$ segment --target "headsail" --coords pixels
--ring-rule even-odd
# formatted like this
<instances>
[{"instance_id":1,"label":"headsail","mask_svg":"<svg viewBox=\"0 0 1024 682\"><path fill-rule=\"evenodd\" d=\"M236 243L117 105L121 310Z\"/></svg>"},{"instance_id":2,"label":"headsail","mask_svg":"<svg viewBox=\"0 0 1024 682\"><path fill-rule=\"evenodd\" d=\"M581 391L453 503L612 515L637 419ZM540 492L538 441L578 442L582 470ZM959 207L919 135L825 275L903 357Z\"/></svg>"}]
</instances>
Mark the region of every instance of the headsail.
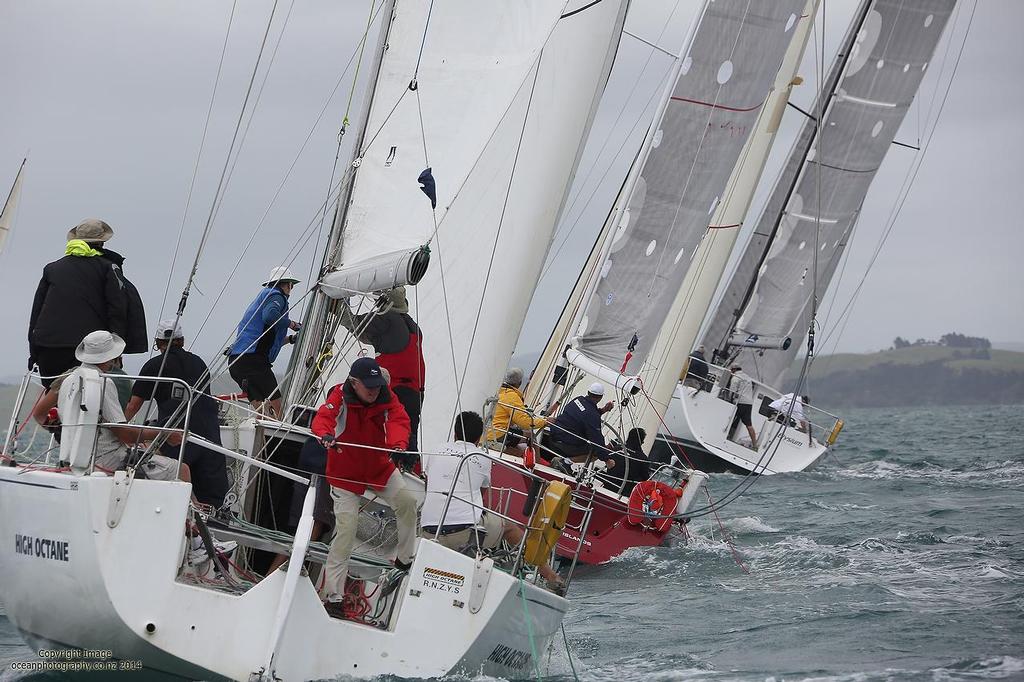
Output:
<instances>
[{"instance_id":1,"label":"headsail","mask_svg":"<svg viewBox=\"0 0 1024 682\"><path fill-rule=\"evenodd\" d=\"M729 356L739 351L744 368L768 385L778 385L793 362L809 325L813 299L823 295L841 259L869 187L888 150L915 95L953 9L956 0L864 0L822 89L827 94L819 142L815 120L807 120L708 329L705 344ZM765 351L744 350L743 345Z\"/></svg>"},{"instance_id":2,"label":"headsail","mask_svg":"<svg viewBox=\"0 0 1024 682\"><path fill-rule=\"evenodd\" d=\"M0 255L4 250L5 244L13 228L14 217L17 209L24 172L27 159L24 159L17 173L12 187L0 214Z\"/></svg>"},{"instance_id":3,"label":"headsail","mask_svg":"<svg viewBox=\"0 0 1024 682\"><path fill-rule=\"evenodd\" d=\"M692 256L721 200L725 186L766 100L806 0L765 3L731 0L708 3L687 54L668 106L652 140L652 148L610 245L608 258L601 267L599 283L584 306L578 330L578 354L612 371L632 375L643 365L691 263Z\"/></svg>"},{"instance_id":4,"label":"headsail","mask_svg":"<svg viewBox=\"0 0 1024 682\"><path fill-rule=\"evenodd\" d=\"M455 410L481 408L498 384L517 337L600 94L617 47L625 9L625 1L593 3L576 0L565 6L545 0L486 2L472 1L433 3L397 2L371 105L364 146L345 216L342 255L343 268L354 267L389 253L412 251L429 244L432 262L422 282L409 293L411 312L423 331L427 378L421 441L426 447L446 439ZM416 178L429 166L435 181L437 211L433 211ZM351 337L342 332L337 344L351 346ZM338 367L334 380L344 377L348 367Z\"/></svg>"}]
</instances>

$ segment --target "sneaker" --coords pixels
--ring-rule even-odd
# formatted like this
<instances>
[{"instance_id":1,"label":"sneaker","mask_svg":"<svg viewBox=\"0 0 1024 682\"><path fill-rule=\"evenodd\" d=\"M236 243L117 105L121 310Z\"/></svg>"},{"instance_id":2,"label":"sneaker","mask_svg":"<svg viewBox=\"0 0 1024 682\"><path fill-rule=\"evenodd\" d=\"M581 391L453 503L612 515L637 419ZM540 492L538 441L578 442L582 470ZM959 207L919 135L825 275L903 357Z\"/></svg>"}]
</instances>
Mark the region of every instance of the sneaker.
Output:
<instances>
[{"instance_id":1,"label":"sneaker","mask_svg":"<svg viewBox=\"0 0 1024 682\"><path fill-rule=\"evenodd\" d=\"M209 560L210 558L205 546L200 538L196 537L199 541L198 546L193 546L189 553L188 560L190 564L197 565ZM228 555L237 547L237 543L233 541L222 542L214 541L214 550L217 555Z\"/></svg>"}]
</instances>

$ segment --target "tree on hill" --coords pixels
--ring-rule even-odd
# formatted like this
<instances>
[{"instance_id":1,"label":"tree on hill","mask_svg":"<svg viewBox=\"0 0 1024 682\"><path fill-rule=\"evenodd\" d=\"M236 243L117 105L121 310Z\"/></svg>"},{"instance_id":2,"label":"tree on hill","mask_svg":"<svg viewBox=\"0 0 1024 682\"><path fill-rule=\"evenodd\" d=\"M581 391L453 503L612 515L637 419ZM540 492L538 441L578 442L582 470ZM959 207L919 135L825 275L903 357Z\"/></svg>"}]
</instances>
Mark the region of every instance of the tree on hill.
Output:
<instances>
[{"instance_id":1,"label":"tree on hill","mask_svg":"<svg viewBox=\"0 0 1024 682\"><path fill-rule=\"evenodd\" d=\"M894 339L893 344L893 348L899 350L897 349L907 348L913 345L908 341L899 336Z\"/></svg>"},{"instance_id":2,"label":"tree on hill","mask_svg":"<svg viewBox=\"0 0 1024 682\"><path fill-rule=\"evenodd\" d=\"M965 348L983 350L987 350L991 348L991 343L987 338L979 337L972 337L954 332L943 335L940 339L938 344L953 348Z\"/></svg>"}]
</instances>

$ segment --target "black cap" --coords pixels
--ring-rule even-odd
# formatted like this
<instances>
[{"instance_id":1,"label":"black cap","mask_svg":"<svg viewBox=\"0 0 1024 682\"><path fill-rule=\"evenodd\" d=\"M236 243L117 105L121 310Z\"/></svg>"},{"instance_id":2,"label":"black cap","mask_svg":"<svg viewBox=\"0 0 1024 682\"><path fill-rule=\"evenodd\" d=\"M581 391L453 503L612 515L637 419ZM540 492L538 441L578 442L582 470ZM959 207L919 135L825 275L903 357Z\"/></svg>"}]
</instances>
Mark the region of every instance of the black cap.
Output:
<instances>
[{"instance_id":1,"label":"black cap","mask_svg":"<svg viewBox=\"0 0 1024 682\"><path fill-rule=\"evenodd\" d=\"M379 365L375 359L368 357L361 357L354 361L351 366L349 376L359 379L362 384L368 388L382 387L388 384Z\"/></svg>"}]
</instances>

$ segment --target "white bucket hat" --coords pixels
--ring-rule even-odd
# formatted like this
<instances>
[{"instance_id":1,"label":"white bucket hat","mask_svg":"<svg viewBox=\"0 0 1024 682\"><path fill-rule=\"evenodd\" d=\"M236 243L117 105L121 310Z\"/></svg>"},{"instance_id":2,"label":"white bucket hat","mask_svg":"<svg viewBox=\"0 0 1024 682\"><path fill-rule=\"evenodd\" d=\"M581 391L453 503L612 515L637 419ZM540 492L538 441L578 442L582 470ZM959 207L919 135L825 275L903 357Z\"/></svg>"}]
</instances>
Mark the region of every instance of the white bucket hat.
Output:
<instances>
[{"instance_id":1,"label":"white bucket hat","mask_svg":"<svg viewBox=\"0 0 1024 682\"><path fill-rule=\"evenodd\" d=\"M281 283L296 283L301 281L300 279L296 278L286 266L277 266L271 270L270 274L267 280L262 283L262 286L268 287Z\"/></svg>"},{"instance_id":2,"label":"white bucket hat","mask_svg":"<svg viewBox=\"0 0 1024 682\"><path fill-rule=\"evenodd\" d=\"M162 320L158 323L154 337L157 340L184 339L183 329L179 321L176 325L176 321L173 317L168 319Z\"/></svg>"},{"instance_id":3,"label":"white bucket hat","mask_svg":"<svg viewBox=\"0 0 1024 682\"><path fill-rule=\"evenodd\" d=\"M588 389L588 394L599 396L603 396L605 391L604 385L599 382L594 382Z\"/></svg>"},{"instance_id":4,"label":"white bucket hat","mask_svg":"<svg viewBox=\"0 0 1024 682\"><path fill-rule=\"evenodd\" d=\"M89 333L76 348L75 356L81 363L98 364L110 361L122 355L126 345L124 340L116 334L102 330Z\"/></svg>"}]
</instances>

